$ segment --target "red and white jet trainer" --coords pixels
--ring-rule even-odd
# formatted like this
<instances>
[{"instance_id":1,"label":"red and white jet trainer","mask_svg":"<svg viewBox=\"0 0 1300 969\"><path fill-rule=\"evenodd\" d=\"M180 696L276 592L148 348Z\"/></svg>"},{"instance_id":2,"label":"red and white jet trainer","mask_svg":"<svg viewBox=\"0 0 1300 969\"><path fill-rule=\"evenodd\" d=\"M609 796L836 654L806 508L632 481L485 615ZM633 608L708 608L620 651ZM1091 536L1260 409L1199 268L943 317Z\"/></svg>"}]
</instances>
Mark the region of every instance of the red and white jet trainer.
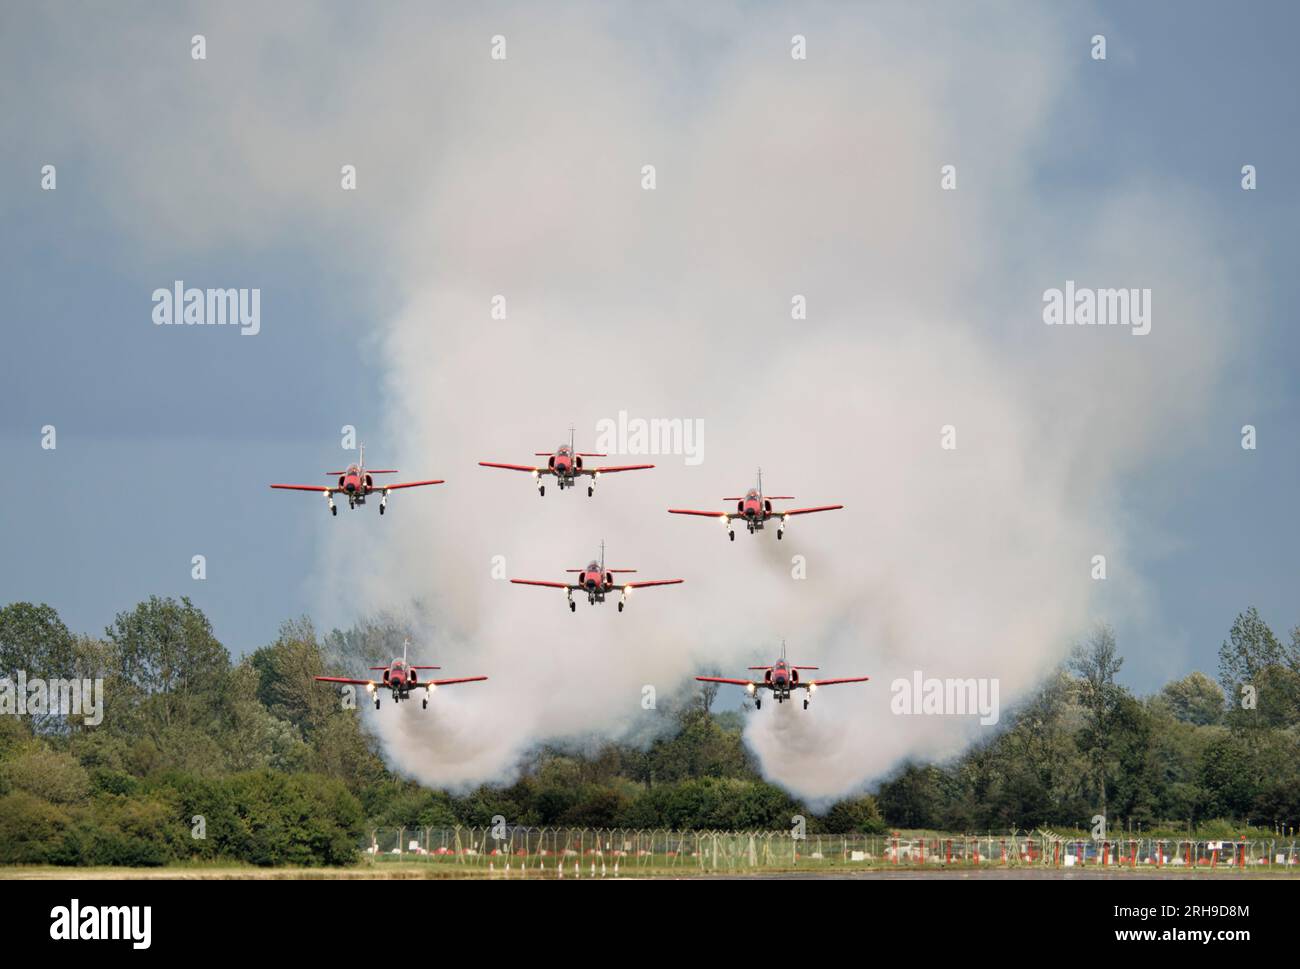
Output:
<instances>
[{"instance_id":1,"label":"red and white jet trainer","mask_svg":"<svg viewBox=\"0 0 1300 969\"><path fill-rule=\"evenodd\" d=\"M817 670L816 666L792 666L787 663L783 650L783 656L771 666L748 667L752 670L763 670L764 674L762 681L705 676L696 676L695 680L744 686L748 694L754 697L756 709L761 709L761 697L759 691L769 689L779 704L791 699L793 690L802 689L807 690L803 703L804 710L808 708L811 696L819 687L836 684L868 681L870 677L857 677L814 680L802 680L799 674L800 670Z\"/></svg>"},{"instance_id":2,"label":"red and white jet trainer","mask_svg":"<svg viewBox=\"0 0 1300 969\"><path fill-rule=\"evenodd\" d=\"M614 580L614 574L635 573L636 569L608 569L604 565L605 547L602 541L600 560L592 559L584 569L569 569L565 572L578 574L577 583L565 583L536 580L511 579L511 583L562 589L566 590L566 598L571 611L576 611L576 604L573 599L573 591L586 592L589 604L605 601L606 595L615 591L621 592L617 611L622 612L632 590L636 588L681 584L684 579L657 580L617 584Z\"/></svg>"},{"instance_id":3,"label":"red and white jet trainer","mask_svg":"<svg viewBox=\"0 0 1300 969\"><path fill-rule=\"evenodd\" d=\"M669 509L669 513L707 517L720 520L727 528L731 542L735 537L733 520L738 518L745 520L747 529L751 534L763 529L766 522L774 518L780 519L777 529L777 539L781 539L790 516L842 509L842 504L827 505L794 509L774 509L772 502L776 500L793 500L793 496L765 496L762 491L761 467L758 471L758 486L750 489L740 498L723 498L726 502L737 501L736 510L724 512L683 509Z\"/></svg>"},{"instance_id":4,"label":"red and white jet trainer","mask_svg":"<svg viewBox=\"0 0 1300 969\"><path fill-rule=\"evenodd\" d=\"M527 472L531 473L540 496L545 495L545 486L540 477L544 475L553 475L560 490L576 486L577 479L585 475L591 478L587 487L588 496L592 497L596 480L603 474L654 468L653 464L590 467L584 466L583 458L606 457L604 453L576 452L571 428L570 443L559 445L555 452L535 452L534 456L549 457L546 467L479 461L480 466Z\"/></svg>"},{"instance_id":5,"label":"red and white jet trainer","mask_svg":"<svg viewBox=\"0 0 1300 969\"><path fill-rule=\"evenodd\" d=\"M340 677L316 676L315 681L365 686L368 693L373 696L376 709L380 709L380 697L377 692L379 688L391 690L394 702L410 699L410 690L423 688L427 691L422 699L422 707L427 709L429 693L438 687L460 683L488 680L487 676L478 676L443 679L419 680L418 670L440 670L440 666L415 665L409 664L406 657L408 644L404 642L404 653L401 659L394 658L389 666L368 668L373 671L383 671L382 680L378 682L368 679L355 679Z\"/></svg>"},{"instance_id":6,"label":"red and white jet trainer","mask_svg":"<svg viewBox=\"0 0 1300 969\"><path fill-rule=\"evenodd\" d=\"M334 494L346 494L350 510L365 504L367 496L376 492L381 494L379 509L380 515L384 514L389 493L394 490L445 483L442 479L424 480L374 486L372 475L398 473L393 469L370 470L364 466L364 444L360 449L359 463L350 464L346 470L326 472L326 476L338 478L336 485L324 486L281 484L269 485L273 489L308 491L325 495L331 515L337 515Z\"/></svg>"}]
</instances>

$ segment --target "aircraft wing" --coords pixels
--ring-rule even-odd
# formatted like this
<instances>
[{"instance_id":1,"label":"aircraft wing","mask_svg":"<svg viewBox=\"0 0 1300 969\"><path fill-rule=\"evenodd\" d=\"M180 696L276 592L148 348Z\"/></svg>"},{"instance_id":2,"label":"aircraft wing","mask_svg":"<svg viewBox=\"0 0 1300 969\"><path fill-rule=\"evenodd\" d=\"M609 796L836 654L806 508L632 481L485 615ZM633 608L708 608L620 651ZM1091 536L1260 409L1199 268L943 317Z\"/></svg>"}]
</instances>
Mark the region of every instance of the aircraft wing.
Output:
<instances>
[{"instance_id":1,"label":"aircraft wing","mask_svg":"<svg viewBox=\"0 0 1300 969\"><path fill-rule=\"evenodd\" d=\"M709 511L700 510L678 509L668 509L669 513L676 514L689 515L721 519L725 518L729 520L743 516L739 513L735 512Z\"/></svg>"},{"instance_id":2,"label":"aircraft wing","mask_svg":"<svg viewBox=\"0 0 1300 969\"><path fill-rule=\"evenodd\" d=\"M554 474L553 470L548 467L538 467L512 464L480 461L478 465L486 467L513 470L538 474Z\"/></svg>"},{"instance_id":3,"label":"aircraft wing","mask_svg":"<svg viewBox=\"0 0 1300 969\"><path fill-rule=\"evenodd\" d=\"M655 580L625 583L626 584L615 584L613 588L624 589L629 589L677 584L681 584L685 580L681 579L674 579L670 580Z\"/></svg>"},{"instance_id":4,"label":"aircraft wing","mask_svg":"<svg viewBox=\"0 0 1300 969\"><path fill-rule=\"evenodd\" d=\"M271 489L294 490L307 491L319 494L328 493L339 493L344 490L336 486L306 485L280 484L270 484Z\"/></svg>"},{"instance_id":5,"label":"aircraft wing","mask_svg":"<svg viewBox=\"0 0 1300 969\"><path fill-rule=\"evenodd\" d=\"M584 468L578 473L583 474L593 475L654 468L654 464L637 464L639 465L609 466L590 468Z\"/></svg>"},{"instance_id":6,"label":"aircraft wing","mask_svg":"<svg viewBox=\"0 0 1300 969\"><path fill-rule=\"evenodd\" d=\"M776 516L803 515L803 514L842 509L844 506L841 504L819 506L799 509L779 510L774 510L772 514Z\"/></svg>"},{"instance_id":7,"label":"aircraft wing","mask_svg":"<svg viewBox=\"0 0 1300 969\"><path fill-rule=\"evenodd\" d=\"M412 688L421 687L426 688L443 686L476 681L484 681L489 678L486 676L472 676L468 677L451 678L419 682L410 684Z\"/></svg>"},{"instance_id":8,"label":"aircraft wing","mask_svg":"<svg viewBox=\"0 0 1300 969\"><path fill-rule=\"evenodd\" d=\"M536 580L511 579L512 584L521 584L562 589L575 590L582 588L578 585L565 583Z\"/></svg>"},{"instance_id":9,"label":"aircraft wing","mask_svg":"<svg viewBox=\"0 0 1300 969\"><path fill-rule=\"evenodd\" d=\"M406 488L440 484L445 482L443 479L433 479L418 481L378 485L371 488L372 491L388 491Z\"/></svg>"},{"instance_id":10,"label":"aircraft wing","mask_svg":"<svg viewBox=\"0 0 1300 969\"><path fill-rule=\"evenodd\" d=\"M868 681L870 677L852 677L850 678L840 678L813 680L798 683L796 686L807 689L812 686L820 687L824 686L844 683L863 682Z\"/></svg>"},{"instance_id":11,"label":"aircraft wing","mask_svg":"<svg viewBox=\"0 0 1300 969\"><path fill-rule=\"evenodd\" d=\"M766 684L749 680L708 676L695 676L696 681L711 682L757 688L766 686Z\"/></svg>"},{"instance_id":12,"label":"aircraft wing","mask_svg":"<svg viewBox=\"0 0 1300 969\"><path fill-rule=\"evenodd\" d=\"M366 686L377 685L377 681L372 680L337 677L315 676L315 681Z\"/></svg>"}]
</instances>

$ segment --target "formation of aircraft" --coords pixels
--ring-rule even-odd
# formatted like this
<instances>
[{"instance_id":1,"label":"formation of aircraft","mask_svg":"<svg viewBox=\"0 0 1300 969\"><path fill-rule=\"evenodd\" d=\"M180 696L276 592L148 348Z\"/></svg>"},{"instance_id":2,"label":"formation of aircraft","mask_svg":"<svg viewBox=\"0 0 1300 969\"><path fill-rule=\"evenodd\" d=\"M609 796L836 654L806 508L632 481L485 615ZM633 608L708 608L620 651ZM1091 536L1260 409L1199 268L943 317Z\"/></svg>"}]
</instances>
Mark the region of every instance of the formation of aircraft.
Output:
<instances>
[{"instance_id":1,"label":"formation of aircraft","mask_svg":"<svg viewBox=\"0 0 1300 969\"><path fill-rule=\"evenodd\" d=\"M511 583L564 590L570 610L576 612L575 592L586 595L589 604L603 603L610 594L619 593L618 611L622 613L633 589L681 584L682 578L618 583L614 576L635 573L635 569L613 569L605 565L605 545L602 541L599 559L594 558L583 568L565 570L577 579L563 582L511 578ZM394 702L410 699L413 691L423 689L422 706L427 708L430 693L438 687L487 680L487 675L425 680L421 672L441 669L436 666L410 664L405 644L402 658L394 658L388 666L368 668L370 672L383 672L380 680L319 676L313 679L329 683L364 686L379 709L381 691L389 691ZM591 452L576 452L572 427L569 441L552 452L537 452L535 456L549 458L545 467L479 461L482 466L532 473L540 495L545 495L544 476L553 476L561 490L575 486L585 475L589 498L594 492L594 484L601 474L654 468L653 464L588 466L583 459L608 455ZM764 495L760 467L756 486L740 497L722 500L736 503L735 510L713 511L669 508L669 513L715 518L725 523L731 541L735 541L734 520L742 519L750 533L762 530L767 523L777 519L777 539L782 538L790 516L842 509L841 504L789 509L777 509L772 502L794 500L792 496ZM334 495L345 495L351 509L365 504L368 496L380 493L379 511L383 515L391 491L445 483L439 479L375 485L373 475L397 474L393 469L367 469L363 444L358 461L345 470L325 473L338 482L326 486L274 484L270 488L314 492L325 495L331 515L338 515ZM869 677L825 679L802 678L799 672L814 670L818 667L789 665L783 644L781 658L769 666L750 667L750 671L763 671L762 680L696 676L699 681L743 686L754 699L756 708L761 708L761 691L769 689L779 704L791 698L796 690L805 690L803 705L807 710L811 696L820 686L867 681Z\"/></svg>"},{"instance_id":2,"label":"formation of aircraft","mask_svg":"<svg viewBox=\"0 0 1300 969\"><path fill-rule=\"evenodd\" d=\"M804 666L790 665L785 656L785 648L783 643L782 657L769 666L748 667L752 671L763 671L763 678L759 680L703 676L694 677L699 681L743 686L749 695L754 697L756 709L761 709L761 690L769 690L779 704L791 699L794 691L801 689L806 690L802 708L808 709L811 696L818 688L829 685L869 681L869 676L827 679L802 679L800 671L818 670L817 666Z\"/></svg>"},{"instance_id":3,"label":"formation of aircraft","mask_svg":"<svg viewBox=\"0 0 1300 969\"><path fill-rule=\"evenodd\" d=\"M531 473L540 497L545 495L543 476L553 476L560 491L573 487L585 476L590 479L587 484L588 498L594 494L595 483L601 475L628 471L652 469L654 464L644 464L590 467L584 464L584 458L607 457L604 453L576 452L572 427L569 444L560 444L554 452L535 452L534 456L549 458L545 466L525 465L480 461L480 466Z\"/></svg>"},{"instance_id":4,"label":"formation of aircraft","mask_svg":"<svg viewBox=\"0 0 1300 969\"><path fill-rule=\"evenodd\" d=\"M425 693L422 698L422 708L427 708L430 693L438 687L487 680L488 676L475 676L440 679L420 679L419 670L441 670L440 666L418 665L410 664L407 658L409 640L404 643L402 658L394 658L388 666L370 667L370 671L383 671L381 680L323 676L313 677L320 682L364 686L373 698L376 710L380 708L380 690L389 690L395 703L411 698L411 690L424 689Z\"/></svg>"},{"instance_id":5,"label":"formation of aircraft","mask_svg":"<svg viewBox=\"0 0 1300 969\"><path fill-rule=\"evenodd\" d=\"M366 469L365 464L365 448L361 444L359 460L342 471L325 472L325 476L338 478L336 484L324 486L312 485L270 484L271 489L306 491L322 494L327 498L328 508L332 515L337 515L337 508L333 498L337 494L345 494L350 510L364 504L368 496L376 492L380 493L379 514L384 514L390 492L401 489L433 485L445 483L442 479L375 485L372 475L399 473L394 469Z\"/></svg>"},{"instance_id":6,"label":"formation of aircraft","mask_svg":"<svg viewBox=\"0 0 1300 969\"><path fill-rule=\"evenodd\" d=\"M735 511L712 511L685 509L669 509L669 513L713 518L721 521L726 527L731 541L735 541L734 520L742 519L751 534L763 529L770 520L779 519L776 538L781 539L787 526L787 519L793 516L842 509L843 504L837 504L791 509L776 509L772 501L793 500L793 496L764 495L762 488L762 472L759 468L757 486L746 491L743 497L724 498L723 502L737 502Z\"/></svg>"},{"instance_id":7,"label":"formation of aircraft","mask_svg":"<svg viewBox=\"0 0 1300 969\"><path fill-rule=\"evenodd\" d=\"M615 592L622 593L618 602L618 611L622 612L632 590L638 588L681 584L684 579L673 579L618 583L613 579L616 574L636 573L636 569L612 569L605 566L605 546L602 541L599 559L592 559L584 569L567 569L565 572L578 575L576 582L552 582L540 580L511 579L511 583L561 589L565 590L570 611L576 611L576 604L572 595L576 591L586 594L590 605L605 601L606 596Z\"/></svg>"}]
</instances>

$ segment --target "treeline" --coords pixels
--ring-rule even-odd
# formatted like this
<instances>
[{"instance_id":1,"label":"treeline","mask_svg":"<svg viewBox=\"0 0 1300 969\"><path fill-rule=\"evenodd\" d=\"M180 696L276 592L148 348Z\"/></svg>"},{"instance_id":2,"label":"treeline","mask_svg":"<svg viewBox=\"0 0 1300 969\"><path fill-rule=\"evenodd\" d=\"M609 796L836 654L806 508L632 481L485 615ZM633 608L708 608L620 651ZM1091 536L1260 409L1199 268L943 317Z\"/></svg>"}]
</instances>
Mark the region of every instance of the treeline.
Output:
<instances>
[{"instance_id":1,"label":"treeline","mask_svg":"<svg viewBox=\"0 0 1300 969\"><path fill-rule=\"evenodd\" d=\"M457 795L427 789L390 771L357 712L343 708L337 693L311 678L354 671L398 656L408 631L399 622L379 619L320 637L306 619L284 623L277 640L234 663L204 615L188 600L154 598L117 617L100 638L72 634L50 606L16 603L0 609L0 677L103 678L103 717L97 725L45 713L0 717L0 864L157 865L183 861L238 861L259 864L339 864L355 860L369 830L379 827L491 824L497 814L523 826L726 828L788 828L795 813L809 816L814 830L884 830L871 797L846 800L819 819L780 789L762 781L741 742L739 713L712 715L701 699L666 713L656 740L643 747L609 744L586 750L539 749L530 755L515 783Z\"/></svg>"},{"instance_id":2,"label":"treeline","mask_svg":"<svg viewBox=\"0 0 1300 969\"><path fill-rule=\"evenodd\" d=\"M1003 730L948 765L907 765L871 794L843 800L820 814L762 778L741 739L742 713L713 711L714 690L702 689L678 707L658 710L643 743L540 748L530 753L514 783L457 794L427 789L390 771L358 714L311 678L387 662L409 633L400 622L382 618L320 637L306 619L285 623L276 641L234 662L191 601L153 598L117 616L101 638L72 634L50 606L16 603L0 609L0 677L102 677L104 707L99 725L43 713L0 717L0 862L81 865L157 865L189 861L293 865L348 864L372 828L491 824L499 814L515 825L699 829L789 829L793 815L806 816L809 831L881 833L892 827L927 827L955 831L1089 827L1094 814L1105 814L1111 829L1141 824L1144 830L1223 819L1226 825L1295 823L1300 814L1300 629L1283 646L1252 610L1239 617L1220 653L1219 683L1198 672L1139 699L1114 682L1121 663L1110 631L1102 628L1038 694L1003 719Z\"/></svg>"},{"instance_id":3,"label":"treeline","mask_svg":"<svg viewBox=\"0 0 1300 969\"><path fill-rule=\"evenodd\" d=\"M1252 608L1237 617L1219 651L1218 682L1199 671L1168 684L1154 695L1139 699L1114 681L1122 663L1112 630L1100 626L1036 695L1012 712L1007 728L945 765L908 764L878 790L878 806L892 825L959 831L1001 831L1044 827L1091 831L1099 814L1110 831L1184 832L1198 827L1218 835L1250 825L1266 831L1284 827L1293 831L1300 818L1300 626L1283 645Z\"/></svg>"}]
</instances>

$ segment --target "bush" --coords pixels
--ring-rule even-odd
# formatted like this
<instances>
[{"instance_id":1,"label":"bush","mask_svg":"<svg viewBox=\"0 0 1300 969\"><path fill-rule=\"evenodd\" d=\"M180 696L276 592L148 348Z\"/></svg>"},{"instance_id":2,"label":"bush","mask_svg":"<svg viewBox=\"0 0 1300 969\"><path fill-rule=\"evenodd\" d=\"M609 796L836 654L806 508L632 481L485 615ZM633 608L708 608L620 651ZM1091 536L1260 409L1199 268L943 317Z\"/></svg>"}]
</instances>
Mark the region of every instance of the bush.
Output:
<instances>
[{"instance_id":1,"label":"bush","mask_svg":"<svg viewBox=\"0 0 1300 969\"><path fill-rule=\"evenodd\" d=\"M36 864L53 862L69 820L65 810L25 791L17 791L0 797L0 864Z\"/></svg>"}]
</instances>

